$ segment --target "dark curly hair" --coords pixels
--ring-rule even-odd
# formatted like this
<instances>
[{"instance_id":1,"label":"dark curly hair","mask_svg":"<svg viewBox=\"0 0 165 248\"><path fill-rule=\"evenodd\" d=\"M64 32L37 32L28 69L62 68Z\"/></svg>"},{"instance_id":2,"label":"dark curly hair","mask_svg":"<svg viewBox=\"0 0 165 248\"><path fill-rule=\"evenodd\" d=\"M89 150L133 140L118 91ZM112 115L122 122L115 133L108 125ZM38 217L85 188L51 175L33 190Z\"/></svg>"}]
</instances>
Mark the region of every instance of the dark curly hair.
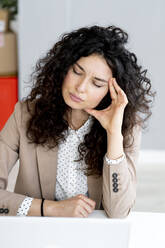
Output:
<instances>
[{"instance_id":1,"label":"dark curly hair","mask_svg":"<svg viewBox=\"0 0 165 248\"><path fill-rule=\"evenodd\" d=\"M146 76L147 70L142 70L142 67L137 64L137 58L135 54L127 50L125 46L128 40L128 34L120 28L114 26L102 27L96 25L94 26L81 28L72 32L63 34L59 41L54 45L52 49L48 51L45 57L40 59L37 63L34 72L31 74L33 83L31 91L25 100L31 116L27 124L27 130L26 134L30 142L40 145L46 146L50 149L58 145L60 140L65 141L67 132L62 132L68 129L68 121L64 119L64 114L68 112L68 107L64 101L62 94L62 83L70 67L78 60L82 57L88 56L92 54L97 54L102 56L106 61L119 85L127 95L128 103L125 109L123 118L122 131L124 148L132 146L133 140L133 126L138 125L145 128L144 124L151 114L151 105L152 101L155 93L151 92L151 85L150 81ZM95 117L89 133L85 135L84 140L78 147L79 155L80 160L84 159L87 166L85 173L87 175L102 175L103 158L107 150L107 135L106 131L101 125ZM109 91L96 108L98 110L106 108L111 102ZM29 107L32 103L33 108Z\"/></svg>"}]
</instances>

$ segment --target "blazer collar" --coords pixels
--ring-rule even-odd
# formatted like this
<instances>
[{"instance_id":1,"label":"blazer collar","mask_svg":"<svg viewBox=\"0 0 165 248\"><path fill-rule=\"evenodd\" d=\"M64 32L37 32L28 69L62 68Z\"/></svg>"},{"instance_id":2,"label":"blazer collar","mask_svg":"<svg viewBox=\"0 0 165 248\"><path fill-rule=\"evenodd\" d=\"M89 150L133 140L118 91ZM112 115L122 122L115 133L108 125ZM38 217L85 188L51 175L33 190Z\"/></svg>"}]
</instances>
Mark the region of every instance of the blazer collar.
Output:
<instances>
[{"instance_id":1,"label":"blazer collar","mask_svg":"<svg viewBox=\"0 0 165 248\"><path fill-rule=\"evenodd\" d=\"M55 199L56 177L57 173L57 160L58 146L50 150L40 145L38 145L36 149L37 155L38 167L40 182L42 197L46 199L53 200ZM96 201L96 209L98 209L100 205L102 196L102 177L98 178L94 176L88 176L87 178L89 199L90 198Z\"/></svg>"}]
</instances>

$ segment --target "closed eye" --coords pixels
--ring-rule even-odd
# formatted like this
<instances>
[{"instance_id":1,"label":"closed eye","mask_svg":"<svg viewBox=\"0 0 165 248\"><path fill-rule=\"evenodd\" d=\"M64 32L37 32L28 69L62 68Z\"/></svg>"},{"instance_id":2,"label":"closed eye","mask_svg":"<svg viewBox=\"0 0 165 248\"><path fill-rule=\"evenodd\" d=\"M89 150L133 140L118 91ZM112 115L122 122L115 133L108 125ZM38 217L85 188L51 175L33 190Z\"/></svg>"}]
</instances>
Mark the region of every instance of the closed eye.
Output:
<instances>
[{"instance_id":1,"label":"closed eye","mask_svg":"<svg viewBox=\"0 0 165 248\"><path fill-rule=\"evenodd\" d=\"M94 81L93 83L94 85L99 88L103 86L97 85Z\"/></svg>"},{"instance_id":2,"label":"closed eye","mask_svg":"<svg viewBox=\"0 0 165 248\"><path fill-rule=\"evenodd\" d=\"M73 66L73 72L78 75L82 75L82 73L77 72Z\"/></svg>"},{"instance_id":3,"label":"closed eye","mask_svg":"<svg viewBox=\"0 0 165 248\"><path fill-rule=\"evenodd\" d=\"M80 73L76 71L74 67L72 69L75 74L78 75L82 75L84 73ZM93 81L93 85L99 88L102 87L104 86L102 85L98 85L94 82Z\"/></svg>"}]
</instances>

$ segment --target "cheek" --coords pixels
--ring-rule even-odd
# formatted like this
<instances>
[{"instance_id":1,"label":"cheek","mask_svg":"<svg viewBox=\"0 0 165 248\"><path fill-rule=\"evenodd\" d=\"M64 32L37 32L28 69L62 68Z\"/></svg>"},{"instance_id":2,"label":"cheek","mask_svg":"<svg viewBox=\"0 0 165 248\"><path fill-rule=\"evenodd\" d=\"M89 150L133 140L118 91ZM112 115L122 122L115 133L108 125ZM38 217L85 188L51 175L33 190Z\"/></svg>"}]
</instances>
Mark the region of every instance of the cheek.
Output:
<instances>
[{"instance_id":1,"label":"cheek","mask_svg":"<svg viewBox=\"0 0 165 248\"><path fill-rule=\"evenodd\" d=\"M63 87L67 87L73 84L74 80L73 79L73 75L71 71L69 70L64 79L63 83Z\"/></svg>"},{"instance_id":2,"label":"cheek","mask_svg":"<svg viewBox=\"0 0 165 248\"><path fill-rule=\"evenodd\" d=\"M100 103L103 98L104 98L108 91L108 89L105 90L101 92L95 92L95 94L92 94L90 100L90 101L93 106L94 107Z\"/></svg>"},{"instance_id":3,"label":"cheek","mask_svg":"<svg viewBox=\"0 0 165 248\"><path fill-rule=\"evenodd\" d=\"M62 94L64 99L66 100L67 95L66 94L68 90L68 85L69 79L68 81L68 76L66 76L62 84Z\"/></svg>"},{"instance_id":4,"label":"cheek","mask_svg":"<svg viewBox=\"0 0 165 248\"><path fill-rule=\"evenodd\" d=\"M71 76L67 75L64 80L62 86L63 90L68 87L71 80L70 81L70 77Z\"/></svg>"}]
</instances>

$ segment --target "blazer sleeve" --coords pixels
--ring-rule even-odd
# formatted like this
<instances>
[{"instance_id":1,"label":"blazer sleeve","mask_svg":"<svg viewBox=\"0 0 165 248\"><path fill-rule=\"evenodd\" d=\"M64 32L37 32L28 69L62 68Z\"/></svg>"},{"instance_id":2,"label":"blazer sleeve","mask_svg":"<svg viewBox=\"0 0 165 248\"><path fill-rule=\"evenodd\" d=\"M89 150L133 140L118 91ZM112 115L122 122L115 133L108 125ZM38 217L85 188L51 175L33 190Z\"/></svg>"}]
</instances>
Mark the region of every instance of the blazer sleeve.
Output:
<instances>
[{"instance_id":1,"label":"blazer sleeve","mask_svg":"<svg viewBox=\"0 0 165 248\"><path fill-rule=\"evenodd\" d=\"M21 124L21 104L19 101L15 106L14 112L13 113L9 118L4 127L0 133L0 216L4 215L8 216L9 215L16 215L19 207L21 203L22 203L26 196L10 192L6 190L8 182L8 176L11 170L15 164L19 157L19 142L20 140L19 127Z\"/></svg>"},{"instance_id":2,"label":"blazer sleeve","mask_svg":"<svg viewBox=\"0 0 165 248\"><path fill-rule=\"evenodd\" d=\"M136 167L138 160L139 153L141 140L141 127L136 125L133 129L133 134L134 140L133 144L130 148L124 149L125 155L125 159L116 165L108 165L104 157L103 166L103 193L102 204L104 209L106 213L109 218L122 218L127 216L134 205L136 197Z\"/></svg>"}]
</instances>

